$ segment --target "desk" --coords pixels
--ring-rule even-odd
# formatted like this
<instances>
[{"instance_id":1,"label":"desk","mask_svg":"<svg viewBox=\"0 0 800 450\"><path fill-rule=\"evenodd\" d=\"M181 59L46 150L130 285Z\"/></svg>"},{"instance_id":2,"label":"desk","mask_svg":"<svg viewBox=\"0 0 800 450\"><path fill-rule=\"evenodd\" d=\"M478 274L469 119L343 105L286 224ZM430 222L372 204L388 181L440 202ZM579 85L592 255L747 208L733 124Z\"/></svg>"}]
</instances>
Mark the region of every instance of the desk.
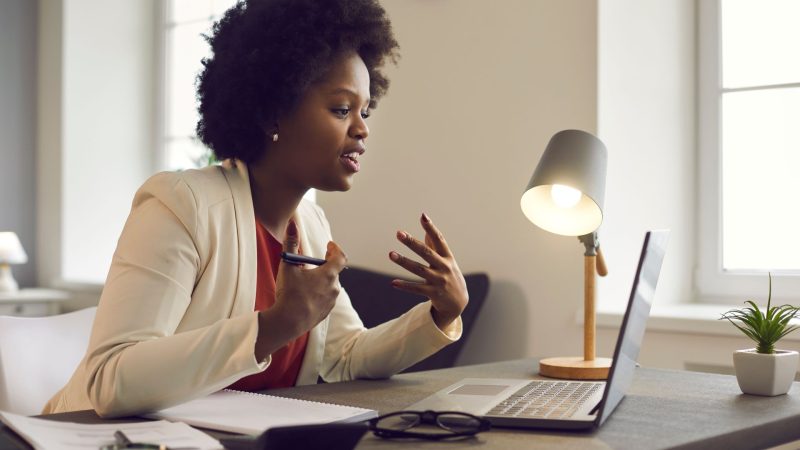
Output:
<instances>
[{"instance_id":1,"label":"desk","mask_svg":"<svg viewBox=\"0 0 800 450\"><path fill-rule=\"evenodd\" d=\"M0 315L9 315L31 317L54 315L60 313L60 304L71 298L67 292L51 289L33 288L19 290L15 292L0 292Z\"/></svg>"},{"instance_id":2,"label":"desk","mask_svg":"<svg viewBox=\"0 0 800 450\"><path fill-rule=\"evenodd\" d=\"M733 376L693 372L638 368L631 390L602 428L595 432L556 432L495 429L479 435L476 439L457 443L384 441L369 434L359 443L358 449L421 448L436 448L527 449L565 448L570 449L643 449L666 448L702 449L717 448L732 449L763 448L800 439L800 382L794 383L788 395L771 398L742 395ZM382 413L398 410L465 377L535 377L536 358L399 375L387 380L363 380L274 390L269 393L293 398L332 402L377 409ZM54 419L97 423L97 417L91 410L50 416Z\"/></svg>"}]
</instances>

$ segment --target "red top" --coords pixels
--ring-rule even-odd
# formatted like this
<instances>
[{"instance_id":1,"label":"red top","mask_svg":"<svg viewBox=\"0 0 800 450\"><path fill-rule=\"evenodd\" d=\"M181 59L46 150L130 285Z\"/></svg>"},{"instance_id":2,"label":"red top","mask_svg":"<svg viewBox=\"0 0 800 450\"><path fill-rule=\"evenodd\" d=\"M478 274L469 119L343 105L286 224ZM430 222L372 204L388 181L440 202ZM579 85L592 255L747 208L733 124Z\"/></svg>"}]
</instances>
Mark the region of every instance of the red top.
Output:
<instances>
[{"instance_id":1,"label":"red top","mask_svg":"<svg viewBox=\"0 0 800 450\"><path fill-rule=\"evenodd\" d=\"M246 391L256 391L273 388L290 387L295 385L299 373L306 347L309 333L307 332L272 354L272 360L267 369L262 372L247 376L232 384L229 388ZM268 309L275 303L276 295L276 280L281 259L282 245L263 226L260 222L256 220L257 254L257 278L255 310L260 311Z\"/></svg>"}]
</instances>

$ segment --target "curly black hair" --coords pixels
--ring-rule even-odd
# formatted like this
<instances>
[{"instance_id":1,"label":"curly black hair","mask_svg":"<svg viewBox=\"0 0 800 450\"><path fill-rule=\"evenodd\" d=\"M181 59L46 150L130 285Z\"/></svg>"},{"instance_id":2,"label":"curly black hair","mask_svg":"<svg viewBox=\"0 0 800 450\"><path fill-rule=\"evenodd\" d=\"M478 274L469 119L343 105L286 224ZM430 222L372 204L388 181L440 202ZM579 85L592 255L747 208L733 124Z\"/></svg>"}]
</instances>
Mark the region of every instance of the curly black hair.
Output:
<instances>
[{"instance_id":1,"label":"curly black hair","mask_svg":"<svg viewBox=\"0 0 800 450\"><path fill-rule=\"evenodd\" d=\"M204 68L198 77L197 90L200 117L196 130L199 137L214 153L218 160L233 158L250 163L258 160L267 148L267 127L294 108L308 86L320 78L336 58L347 52L356 51L367 67L370 77L371 109L388 88L389 82L380 69L387 58L396 63L399 46L394 37L389 19L377 0L251 0L238 2L214 25L210 36L205 36L212 49L212 56L202 61Z\"/></svg>"}]
</instances>

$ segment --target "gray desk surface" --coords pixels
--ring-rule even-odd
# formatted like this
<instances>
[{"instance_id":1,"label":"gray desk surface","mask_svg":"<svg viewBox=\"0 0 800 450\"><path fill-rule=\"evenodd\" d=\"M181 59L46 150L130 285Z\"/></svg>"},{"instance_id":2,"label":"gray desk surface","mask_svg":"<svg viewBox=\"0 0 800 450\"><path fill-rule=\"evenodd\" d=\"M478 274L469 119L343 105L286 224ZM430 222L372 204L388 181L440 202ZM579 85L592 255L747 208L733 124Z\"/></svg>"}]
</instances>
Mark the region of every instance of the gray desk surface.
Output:
<instances>
[{"instance_id":1,"label":"gray desk surface","mask_svg":"<svg viewBox=\"0 0 800 450\"><path fill-rule=\"evenodd\" d=\"M733 376L680 371L638 368L631 390L602 428L593 432L558 432L494 429L473 439L457 443L385 441L368 434L359 443L358 449L424 448L537 449L561 448L574 449L630 449L675 448L697 449L720 448L728 449L763 448L800 439L800 382L795 382L789 394L776 397L763 397L742 395ZM273 390L270 394L302 399L331 402L375 409L385 413L400 409L464 377L536 378L537 359L518 360L399 375L387 380L364 380ZM49 416L55 419L94 422L99 419L90 411Z\"/></svg>"}]
</instances>

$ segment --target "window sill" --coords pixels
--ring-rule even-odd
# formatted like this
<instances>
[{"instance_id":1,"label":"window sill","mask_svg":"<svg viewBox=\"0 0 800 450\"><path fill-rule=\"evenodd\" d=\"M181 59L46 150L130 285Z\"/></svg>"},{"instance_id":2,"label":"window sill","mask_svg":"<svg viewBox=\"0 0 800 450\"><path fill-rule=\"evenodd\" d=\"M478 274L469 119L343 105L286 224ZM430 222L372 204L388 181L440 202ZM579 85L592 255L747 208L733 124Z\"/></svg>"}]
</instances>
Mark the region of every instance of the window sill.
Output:
<instances>
[{"instance_id":1,"label":"window sill","mask_svg":"<svg viewBox=\"0 0 800 450\"><path fill-rule=\"evenodd\" d=\"M98 305L100 296L103 289L104 284L66 281L61 279L52 281L51 287L67 292L71 298L62 305L61 312L68 312L82 309Z\"/></svg>"},{"instance_id":2,"label":"window sill","mask_svg":"<svg viewBox=\"0 0 800 450\"><path fill-rule=\"evenodd\" d=\"M719 319L722 313L732 309L741 307L741 305L731 305L700 303L685 303L653 306L647 325L647 330L664 332L739 337L743 337L742 333L727 321ZM625 310L599 307L596 316L596 326L601 329L619 329ZM800 332L786 335L781 341L800 341ZM577 312L576 318L579 325L583 325L583 309ZM800 325L800 320L794 319L791 324Z\"/></svg>"},{"instance_id":3,"label":"window sill","mask_svg":"<svg viewBox=\"0 0 800 450\"><path fill-rule=\"evenodd\" d=\"M52 286L57 289L70 292L74 294L85 294L89 295L96 294L100 295L105 284L98 283L67 281L62 279L57 280L53 281Z\"/></svg>"}]
</instances>

